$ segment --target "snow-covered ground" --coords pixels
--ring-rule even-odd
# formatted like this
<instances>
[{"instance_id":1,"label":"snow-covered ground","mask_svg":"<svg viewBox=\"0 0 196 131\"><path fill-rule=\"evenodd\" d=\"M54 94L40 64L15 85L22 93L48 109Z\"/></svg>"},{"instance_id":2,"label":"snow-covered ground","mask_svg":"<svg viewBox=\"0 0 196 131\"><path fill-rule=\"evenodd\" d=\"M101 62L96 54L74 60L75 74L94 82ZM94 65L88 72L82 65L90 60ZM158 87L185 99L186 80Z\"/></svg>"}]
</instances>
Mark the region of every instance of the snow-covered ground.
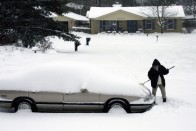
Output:
<instances>
[{"instance_id":1,"label":"snow-covered ground","mask_svg":"<svg viewBox=\"0 0 196 131\"><path fill-rule=\"evenodd\" d=\"M157 100L158 105L154 106L151 110L141 114L127 114L119 109L108 114L100 113L89 113L85 114L81 113L34 113L28 112L8 113L0 108L0 131L27 131L44 131L62 131L66 130L73 131L98 131L102 130L117 131L128 131L132 130L137 131L145 131L149 130L154 131L186 131L195 131L196 129L195 123L196 119L196 79L196 31L191 34L171 33L160 34L150 34L148 37L144 34L104 34L92 35L80 33L75 33L79 36L81 36L81 45L78 52L71 51L71 48L61 50L61 53L51 50L44 54L40 52L34 53L29 49L18 48L7 46L0 47L0 77L8 77L12 74L18 72L22 72L27 69L45 63L64 62L68 61L75 62L81 62L93 65L108 71L122 78L132 78L133 75L138 82L139 83L148 80L147 73L154 59L157 58L162 64L168 68L172 66L175 66L165 78L166 78L167 103L162 103L160 91L158 89ZM86 37L91 37L90 46L85 46ZM62 44L64 43L56 38L52 40L57 44ZM145 85L150 89L150 82ZM158 35L159 37L158 42L156 37Z\"/></svg>"}]
</instances>

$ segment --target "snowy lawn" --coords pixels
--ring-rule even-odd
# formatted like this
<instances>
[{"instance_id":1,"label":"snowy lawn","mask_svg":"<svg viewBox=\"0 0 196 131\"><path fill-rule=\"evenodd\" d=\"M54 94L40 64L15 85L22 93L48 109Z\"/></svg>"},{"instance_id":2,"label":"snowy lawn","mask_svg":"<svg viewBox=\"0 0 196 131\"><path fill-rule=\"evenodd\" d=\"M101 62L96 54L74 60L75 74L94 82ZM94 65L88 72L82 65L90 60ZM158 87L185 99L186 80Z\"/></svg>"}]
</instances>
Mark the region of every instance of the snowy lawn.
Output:
<instances>
[{"instance_id":1,"label":"snowy lawn","mask_svg":"<svg viewBox=\"0 0 196 131\"><path fill-rule=\"evenodd\" d=\"M72 131L98 131L102 130L117 131L128 131L132 130L137 131L144 131L148 130L155 131L186 131L195 131L196 129L195 123L196 119L196 79L196 32L192 34L168 33L162 34L150 34L148 37L144 34L115 34L117 35L108 34L88 35L90 34L77 33L77 35L81 36L81 45L78 52L71 51L70 48L61 50L61 53L51 50L44 54L39 52L35 54L29 49L24 49L7 46L0 47L0 77L9 77L12 73L20 72L41 64L48 63L64 62L69 61L90 64L108 71L122 78L131 79L133 75L138 82L138 83L148 80L147 73L150 68L153 61L156 57L164 66L168 67L175 66L165 78L166 78L167 103L162 103L160 91L158 89L157 100L158 105L154 106L151 110L141 114L127 114L119 109L108 114L100 113L99 114L91 113L86 114L80 113L33 113L24 111L16 113L8 113L0 108L0 131L35 131L63 131L67 130ZM55 42L56 47L59 47L64 43L56 38L52 40ZM90 46L86 46L85 43L86 37L91 37ZM145 85L150 89L151 89L150 82ZM159 36L159 41L155 40L157 35Z\"/></svg>"}]
</instances>

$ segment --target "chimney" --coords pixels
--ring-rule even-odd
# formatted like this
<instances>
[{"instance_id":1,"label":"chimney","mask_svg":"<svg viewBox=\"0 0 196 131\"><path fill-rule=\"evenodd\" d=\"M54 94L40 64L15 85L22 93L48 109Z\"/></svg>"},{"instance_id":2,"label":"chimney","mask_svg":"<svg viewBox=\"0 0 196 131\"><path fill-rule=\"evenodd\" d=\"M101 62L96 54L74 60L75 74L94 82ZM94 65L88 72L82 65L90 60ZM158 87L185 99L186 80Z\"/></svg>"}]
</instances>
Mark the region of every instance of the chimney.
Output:
<instances>
[{"instance_id":1,"label":"chimney","mask_svg":"<svg viewBox=\"0 0 196 131\"><path fill-rule=\"evenodd\" d=\"M111 6L116 7L123 7L121 6L123 5L118 2L117 2Z\"/></svg>"}]
</instances>

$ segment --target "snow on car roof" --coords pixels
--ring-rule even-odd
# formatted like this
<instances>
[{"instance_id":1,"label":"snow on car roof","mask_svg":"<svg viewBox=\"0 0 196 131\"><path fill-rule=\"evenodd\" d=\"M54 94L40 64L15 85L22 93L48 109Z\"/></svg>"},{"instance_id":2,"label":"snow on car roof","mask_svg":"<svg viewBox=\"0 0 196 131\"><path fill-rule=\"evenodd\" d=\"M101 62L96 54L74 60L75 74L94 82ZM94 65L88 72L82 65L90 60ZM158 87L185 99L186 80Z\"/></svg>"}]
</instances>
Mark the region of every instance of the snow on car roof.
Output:
<instances>
[{"instance_id":1,"label":"snow on car roof","mask_svg":"<svg viewBox=\"0 0 196 131\"><path fill-rule=\"evenodd\" d=\"M144 17L149 17L147 16L156 17L153 13L151 8L153 7L144 6L140 6L138 7L92 7L91 6L90 11L87 12L87 17L90 18L97 18L104 15L120 10L121 10L131 13ZM167 9L168 12L173 14L169 17L185 17L184 11L182 6L169 6ZM159 8L161 9L160 6Z\"/></svg>"},{"instance_id":2,"label":"snow on car roof","mask_svg":"<svg viewBox=\"0 0 196 131\"><path fill-rule=\"evenodd\" d=\"M91 92L97 93L110 94L128 95L139 96L144 96L145 94L144 89L134 79L128 78L118 77L112 74L110 74L103 70L92 65L87 64L83 63L69 62L62 62L58 63L51 63L38 66L28 70L28 71L19 72L13 75L6 78L0 78L0 90L13 90L36 91L47 91L62 92L69 93L80 92L81 89L86 89Z\"/></svg>"}]
</instances>

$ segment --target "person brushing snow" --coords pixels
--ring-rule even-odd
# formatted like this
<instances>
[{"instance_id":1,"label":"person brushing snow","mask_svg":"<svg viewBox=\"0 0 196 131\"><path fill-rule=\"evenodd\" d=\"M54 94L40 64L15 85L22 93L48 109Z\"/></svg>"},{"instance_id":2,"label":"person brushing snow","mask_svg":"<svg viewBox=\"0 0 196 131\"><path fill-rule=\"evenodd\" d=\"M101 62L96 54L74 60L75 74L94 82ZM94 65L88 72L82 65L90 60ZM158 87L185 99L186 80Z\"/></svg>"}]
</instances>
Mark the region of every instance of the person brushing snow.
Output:
<instances>
[{"instance_id":1,"label":"person brushing snow","mask_svg":"<svg viewBox=\"0 0 196 131\"><path fill-rule=\"evenodd\" d=\"M160 63L157 59L155 59L152 64L152 66L148 72L148 76L151 81L152 90L152 94L156 97L157 88L159 87L161 91L163 102L166 102L166 94L165 87L166 83L165 85L165 80L163 75L167 75L169 73L169 69L167 69L162 65Z\"/></svg>"}]
</instances>

